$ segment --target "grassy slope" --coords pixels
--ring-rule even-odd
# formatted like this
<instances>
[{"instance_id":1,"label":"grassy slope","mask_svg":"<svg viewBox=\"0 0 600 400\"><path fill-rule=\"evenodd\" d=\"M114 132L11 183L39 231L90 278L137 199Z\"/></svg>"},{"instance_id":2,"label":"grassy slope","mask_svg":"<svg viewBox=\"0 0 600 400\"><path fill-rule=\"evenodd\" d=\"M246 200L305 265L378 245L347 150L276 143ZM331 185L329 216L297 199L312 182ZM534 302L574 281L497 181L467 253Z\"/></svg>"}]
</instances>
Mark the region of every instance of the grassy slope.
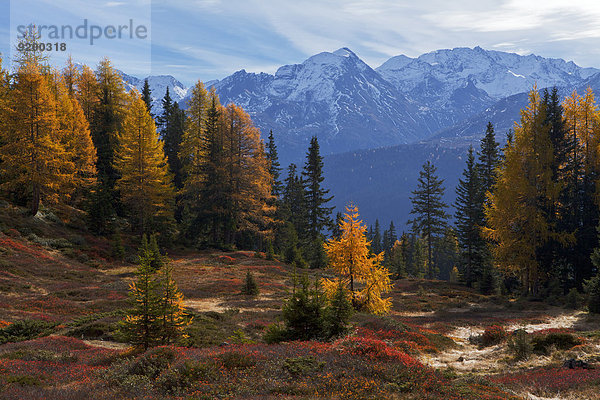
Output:
<instances>
[{"instance_id":1,"label":"grassy slope","mask_svg":"<svg viewBox=\"0 0 600 400\"><path fill-rule=\"evenodd\" d=\"M44 320L52 323L40 339L0 345L0 398L160 398L186 395L195 398L303 398L496 399L513 398L509 391L522 394L531 391L541 395L570 392L576 398L594 398L600 376L587 370L566 372L559 368L560 359L523 363L507 362L505 344L492 349L493 365L473 356L475 371L456 367L455 355L464 354L466 358L476 349L457 336L462 328L477 332L491 324L510 325L542 322L566 311L527 303L514 304L483 296L457 285L437 281L407 280L398 281L392 294L394 309L389 316L382 318L361 314L354 315L352 336L329 343L290 343L265 346L260 339L266 326L276 320L293 271L286 264L255 257L253 252L170 251L179 286L186 298L186 305L195 317L187 341L191 348L173 348L167 365L154 366L152 353L144 355L130 354L123 344L118 343L115 326L127 304L127 288L136 265L112 259L109 241L91 235L82 229L82 215L77 210L65 209L41 218L28 217L18 208L0 205L0 327L22 319ZM253 272L261 289L260 297L249 298L239 293L247 269ZM593 353L599 337L587 334L585 351ZM592 321L579 330L588 332L597 329L597 321ZM558 376L558 384L548 385L548 376ZM125 243L129 254L134 254L134 245ZM309 271L313 275L327 275L322 271ZM425 364L439 366L436 371Z\"/></svg>"}]
</instances>

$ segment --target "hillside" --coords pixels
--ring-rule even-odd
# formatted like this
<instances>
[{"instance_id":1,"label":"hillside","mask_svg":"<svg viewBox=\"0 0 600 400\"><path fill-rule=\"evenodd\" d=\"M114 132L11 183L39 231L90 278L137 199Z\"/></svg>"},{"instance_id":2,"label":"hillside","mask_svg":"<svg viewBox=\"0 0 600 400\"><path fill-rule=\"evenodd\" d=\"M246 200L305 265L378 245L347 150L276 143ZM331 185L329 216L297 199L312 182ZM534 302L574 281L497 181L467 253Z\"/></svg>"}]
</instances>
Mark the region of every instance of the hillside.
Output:
<instances>
[{"instance_id":1,"label":"hillside","mask_svg":"<svg viewBox=\"0 0 600 400\"><path fill-rule=\"evenodd\" d=\"M292 342L269 346L261 341L267 325L277 319L294 271L284 263L266 260L251 252L192 251L181 248L169 251L188 312L195 317L182 347L160 347L141 354L132 352L119 339L117 327L127 308L127 289L136 265L112 258L110 242L79 229L81 213L74 209L45 210L35 217L26 216L23 209L2 202L0 217L0 340L9 342L0 345L0 399L43 399L124 398L193 396L203 398L334 398L343 394L344 398L381 398L418 399L430 396L447 399L519 399L527 393L564 399L577 398L598 399L598 370L562 368L564 358L579 357L594 363L598 348L597 320L584 313L522 300L517 303L481 295L457 285L435 281L405 279L394 282L392 313L383 318L360 313L353 316L351 334L331 342ZM514 362L504 339L480 345L474 338L491 325L503 326L508 331L524 327L532 338L547 338L554 331L581 344L570 350L549 350L522 362ZM254 272L261 292L256 298L239 294L247 270ZM134 261L134 239L125 237L126 260ZM327 271L311 270L310 275L327 276Z\"/></svg>"}]
</instances>

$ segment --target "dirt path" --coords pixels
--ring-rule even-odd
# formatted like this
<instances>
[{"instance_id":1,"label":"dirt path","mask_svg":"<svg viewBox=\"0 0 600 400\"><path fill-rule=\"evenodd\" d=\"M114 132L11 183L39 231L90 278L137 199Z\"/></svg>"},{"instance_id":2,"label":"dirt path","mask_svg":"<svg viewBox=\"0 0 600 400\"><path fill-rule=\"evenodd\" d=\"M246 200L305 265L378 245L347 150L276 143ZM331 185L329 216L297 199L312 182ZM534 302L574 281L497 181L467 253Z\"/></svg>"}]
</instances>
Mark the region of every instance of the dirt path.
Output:
<instances>
[{"instance_id":1,"label":"dirt path","mask_svg":"<svg viewBox=\"0 0 600 400\"><path fill-rule=\"evenodd\" d=\"M469 337L479 335L483 333L483 328L470 326L472 327L458 327L448 335L458 344L457 348L446 350L436 354L424 355L421 360L426 364L436 368L446 368L450 367L463 372L469 371L486 374L493 372L498 372L506 369L506 363L500 361L506 356L505 351L505 345L500 345L492 346L480 349L469 342ZM524 329L529 332L553 328L572 328L581 316L582 312L575 312L570 314L566 314L550 317L544 323L515 323L504 326L507 331L513 331L517 329ZM544 357L539 357L538 362L550 361L544 359Z\"/></svg>"},{"instance_id":2,"label":"dirt path","mask_svg":"<svg viewBox=\"0 0 600 400\"><path fill-rule=\"evenodd\" d=\"M83 342L89 346L105 348L115 350L122 350L127 348L131 346L127 344L112 341L96 340L84 340Z\"/></svg>"},{"instance_id":3,"label":"dirt path","mask_svg":"<svg viewBox=\"0 0 600 400\"><path fill-rule=\"evenodd\" d=\"M184 306L191 308L199 312L208 312L210 311L222 313L230 309L236 309L240 312L265 312L267 308L255 307L247 307L235 305L235 303L228 303L227 299L221 298L207 298L203 299L184 299ZM271 297L267 295L260 295L254 300L259 301L267 301L271 300Z\"/></svg>"}]
</instances>

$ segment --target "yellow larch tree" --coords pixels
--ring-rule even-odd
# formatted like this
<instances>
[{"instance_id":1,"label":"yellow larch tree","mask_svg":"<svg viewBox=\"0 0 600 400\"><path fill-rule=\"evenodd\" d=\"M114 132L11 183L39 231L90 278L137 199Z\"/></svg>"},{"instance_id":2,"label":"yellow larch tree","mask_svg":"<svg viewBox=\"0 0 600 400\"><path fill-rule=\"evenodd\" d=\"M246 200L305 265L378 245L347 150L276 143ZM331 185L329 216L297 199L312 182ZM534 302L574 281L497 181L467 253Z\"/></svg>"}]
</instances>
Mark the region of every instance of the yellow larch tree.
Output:
<instances>
[{"instance_id":1,"label":"yellow larch tree","mask_svg":"<svg viewBox=\"0 0 600 400\"><path fill-rule=\"evenodd\" d=\"M126 207L134 227L138 229L140 233L147 233L155 231L161 231L170 226L173 219L173 211L174 191L165 156L163 152L162 143L159 139L154 122L137 90L133 90L128 94L126 111L122 130L119 135L115 163L115 168L121 177L117 181L116 187L120 194L122 202Z\"/></svg>"},{"instance_id":2,"label":"yellow larch tree","mask_svg":"<svg viewBox=\"0 0 600 400\"><path fill-rule=\"evenodd\" d=\"M96 174L95 162L96 158L96 150L93 144L89 128L89 124L80 105L74 97L74 95L69 93L69 87L64 77L56 72L49 76L56 107L56 115L58 119L58 127L64 148L73 164L72 178L65 184L70 185L69 191L75 194L75 202L79 201L92 186L95 182Z\"/></svg>"},{"instance_id":3,"label":"yellow larch tree","mask_svg":"<svg viewBox=\"0 0 600 400\"><path fill-rule=\"evenodd\" d=\"M370 254L370 243L366 237L366 227L359 218L358 208L352 204L346 207L346 212L339 226L341 233L339 237L328 240L324 245L329 261L329 267L337 276L335 280L323 279L322 283L328 296L332 296L336 289L341 284L349 288L353 305L357 308L361 308L376 314L386 313L391 308L391 299L381 297L392 290L389 271L381 265L384 256L383 252L379 254Z\"/></svg>"},{"instance_id":4,"label":"yellow larch tree","mask_svg":"<svg viewBox=\"0 0 600 400\"><path fill-rule=\"evenodd\" d=\"M188 236L196 236L198 231L198 223L197 219L201 198L200 198L206 179L205 165L207 153L206 130L206 123L209 104L209 95L202 82L198 81L192 89L187 115L187 119L180 149L179 156L182 164L183 176L183 185L180 202L183 209L183 225Z\"/></svg>"},{"instance_id":5,"label":"yellow larch tree","mask_svg":"<svg viewBox=\"0 0 600 400\"><path fill-rule=\"evenodd\" d=\"M264 238L270 234L269 229L272 225L273 219L274 207L268 204L272 204L271 183L272 178L269 172L269 167L259 129L255 127L249 115L240 107L230 103L221 113L224 132L227 176L229 180L228 184L231 190L231 218L235 229L239 231L247 231ZM231 231L230 235L236 233Z\"/></svg>"},{"instance_id":6,"label":"yellow larch tree","mask_svg":"<svg viewBox=\"0 0 600 400\"><path fill-rule=\"evenodd\" d=\"M13 194L27 199L31 213L36 214L42 202L55 203L65 196L69 195L71 187L68 183L72 177L74 169L73 161L64 147L64 142L56 112L56 101L52 93L48 77L43 71L41 65L34 61L28 62L24 60L14 75L11 89L2 105L0 158L2 162L0 167L3 178L3 189Z\"/></svg>"},{"instance_id":7,"label":"yellow larch tree","mask_svg":"<svg viewBox=\"0 0 600 400\"><path fill-rule=\"evenodd\" d=\"M79 73L75 75L74 80L75 91L74 92L75 97L78 101L81 107L85 117L91 124L93 120L93 113L99 103L100 95L100 88L94 72L91 68L86 65L84 65Z\"/></svg>"},{"instance_id":8,"label":"yellow larch tree","mask_svg":"<svg viewBox=\"0 0 600 400\"><path fill-rule=\"evenodd\" d=\"M524 290L530 293L535 293L540 283L540 271L536 251L551 238L564 244L570 238L556 234L554 227L549 223L547 212L554 208L549 206L557 201L561 186L552 179L551 164L553 160L553 150L549 135L549 125L545 123L546 113L536 87L529 93L529 106L522 110L520 123L515 123L514 140L505 150L504 160L499 170L499 177L490 197L490 203L485 207L488 224L483 233L497 244L493 249L496 263L504 273L518 276L523 284Z\"/></svg>"}]
</instances>

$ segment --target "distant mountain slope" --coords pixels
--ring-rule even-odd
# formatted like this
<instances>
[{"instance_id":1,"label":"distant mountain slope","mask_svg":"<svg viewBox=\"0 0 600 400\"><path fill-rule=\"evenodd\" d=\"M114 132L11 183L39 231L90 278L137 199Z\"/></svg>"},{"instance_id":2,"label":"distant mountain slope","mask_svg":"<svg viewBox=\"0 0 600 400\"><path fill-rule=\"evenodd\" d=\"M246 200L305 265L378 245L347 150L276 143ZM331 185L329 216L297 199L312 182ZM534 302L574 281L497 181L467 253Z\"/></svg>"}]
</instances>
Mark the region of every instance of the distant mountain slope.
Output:
<instances>
[{"instance_id":1,"label":"distant mountain slope","mask_svg":"<svg viewBox=\"0 0 600 400\"><path fill-rule=\"evenodd\" d=\"M528 92L513 95L502 99L482 112L472 116L450 127L439 132L427 141L431 142L455 146L460 144L477 143L483 135L488 121L493 123L499 139L503 139L507 131L514 127L514 122L520 120L520 110L528 105ZM600 93L600 72L575 85L562 86L558 87L559 91L559 95L561 99L572 94L574 89L580 94L584 94L589 86L596 93Z\"/></svg>"},{"instance_id":2,"label":"distant mountain slope","mask_svg":"<svg viewBox=\"0 0 600 400\"><path fill-rule=\"evenodd\" d=\"M274 75L249 73L242 70L213 84L223 104L234 102L248 110L254 121L265 133L272 129L275 133L283 160L292 160L302 156L312 136L318 135L323 154L328 154L363 148L371 148L389 144L409 143L422 138L426 123L418 117L415 107L388 82L346 47L331 53L325 52L312 56L301 64L281 66Z\"/></svg>"},{"instance_id":3,"label":"distant mountain slope","mask_svg":"<svg viewBox=\"0 0 600 400\"><path fill-rule=\"evenodd\" d=\"M451 148L439 145L422 143L396 146L338 154L325 157L325 185L335 197L332 202L340 212L350 201L358 205L362 218L369 224L373 224L377 217L385 227L392 219L400 231L405 228L411 208L410 199L411 193L416 187L419 171L426 160L432 161L438 169L438 175L445 180L444 185L446 187L445 200L450 205L455 201L455 190L459 175L455 172L463 170L467 151L466 147Z\"/></svg>"},{"instance_id":4,"label":"distant mountain slope","mask_svg":"<svg viewBox=\"0 0 600 400\"><path fill-rule=\"evenodd\" d=\"M517 54L486 50L476 47L439 50L413 59L405 56L393 57L374 70L346 47L331 53L323 52L309 58L301 64L283 66L274 74L238 72L219 81L212 82L223 103L233 102L242 105L265 134L272 129L278 142L284 163L302 156L311 135L318 135L324 155L352 150L372 148L420 141L482 113L506 97L528 91L537 82L539 88L554 86L575 87L600 71L593 68L582 68L571 62L532 55L522 56Z\"/></svg>"}]
</instances>

